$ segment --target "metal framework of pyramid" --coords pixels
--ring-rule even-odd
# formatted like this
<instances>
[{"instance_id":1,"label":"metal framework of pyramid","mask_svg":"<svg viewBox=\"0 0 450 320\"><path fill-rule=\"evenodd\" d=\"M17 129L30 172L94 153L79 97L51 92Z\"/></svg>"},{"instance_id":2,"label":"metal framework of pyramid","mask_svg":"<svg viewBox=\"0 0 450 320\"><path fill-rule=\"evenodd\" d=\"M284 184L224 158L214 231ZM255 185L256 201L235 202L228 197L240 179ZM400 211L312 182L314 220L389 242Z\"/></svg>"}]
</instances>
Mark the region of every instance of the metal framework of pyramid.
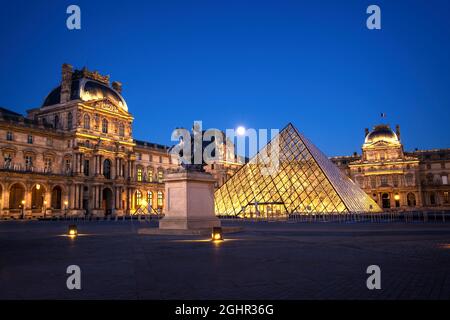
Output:
<instances>
[{"instance_id":1,"label":"metal framework of pyramid","mask_svg":"<svg viewBox=\"0 0 450 320\"><path fill-rule=\"evenodd\" d=\"M217 215L230 215L244 217L289 215L295 213L299 214L381 212L380 207L358 186L348 177L290 123L247 163L242 167L215 192L215 211ZM278 165L277 169L267 175L267 168L275 164L275 160ZM279 150L277 159L273 158L274 150Z\"/></svg>"}]
</instances>

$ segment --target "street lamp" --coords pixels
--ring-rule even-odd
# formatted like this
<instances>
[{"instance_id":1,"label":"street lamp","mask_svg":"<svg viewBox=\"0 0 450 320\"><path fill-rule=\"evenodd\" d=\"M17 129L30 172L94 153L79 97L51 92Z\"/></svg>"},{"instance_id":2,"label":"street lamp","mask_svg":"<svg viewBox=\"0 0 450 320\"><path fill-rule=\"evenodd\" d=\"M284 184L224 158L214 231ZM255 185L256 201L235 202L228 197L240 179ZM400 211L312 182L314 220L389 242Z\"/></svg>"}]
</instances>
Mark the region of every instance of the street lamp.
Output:
<instances>
[{"instance_id":1,"label":"street lamp","mask_svg":"<svg viewBox=\"0 0 450 320\"><path fill-rule=\"evenodd\" d=\"M44 216L44 220L46 217L46 208L47 202L45 199L43 202Z\"/></svg>"},{"instance_id":2,"label":"street lamp","mask_svg":"<svg viewBox=\"0 0 450 320\"><path fill-rule=\"evenodd\" d=\"M24 219L24 212L25 200L22 200L21 203L22 215L22 219Z\"/></svg>"},{"instance_id":3,"label":"street lamp","mask_svg":"<svg viewBox=\"0 0 450 320\"><path fill-rule=\"evenodd\" d=\"M64 202L65 209L64 210L64 216L66 220L67 217L67 210L68 202L66 199Z\"/></svg>"}]
</instances>

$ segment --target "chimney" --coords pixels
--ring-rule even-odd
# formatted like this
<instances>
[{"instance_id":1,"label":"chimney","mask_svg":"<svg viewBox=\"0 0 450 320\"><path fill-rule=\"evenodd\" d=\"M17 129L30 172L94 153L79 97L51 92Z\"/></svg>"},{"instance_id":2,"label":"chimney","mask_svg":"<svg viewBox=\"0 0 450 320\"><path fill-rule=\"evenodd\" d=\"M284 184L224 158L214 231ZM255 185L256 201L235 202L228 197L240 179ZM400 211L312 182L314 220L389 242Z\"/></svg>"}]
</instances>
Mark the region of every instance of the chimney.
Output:
<instances>
[{"instance_id":1,"label":"chimney","mask_svg":"<svg viewBox=\"0 0 450 320\"><path fill-rule=\"evenodd\" d=\"M121 94L122 92L122 83L117 81L113 81L115 82L112 82L112 86L114 90L115 90L119 93Z\"/></svg>"},{"instance_id":2,"label":"chimney","mask_svg":"<svg viewBox=\"0 0 450 320\"><path fill-rule=\"evenodd\" d=\"M71 90L72 76L73 72L73 68L71 65L64 63L62 66L62 77L61 86L60 99L60 103L65 103L69 101L70 101Z\"/></svg>"},{"instance_id":3,"label":"chimney","mask_svg":"<svg viewBox=\"0 0 450 320\"><path fill-rule=\"evenodd\" d=\"M365 138L369 133L369 129L367 128L365 128Z\"/></svg>"},{"instance_id":4,"label":"chimney","mask_svg":"<svg viewBox=\"0 0 450 320\"><path fill-rule=\"evenodd\" d=\"M400 140L400 127L397 123L396 128L396 134L399 140Z\"/></svg>"}]
</instances>

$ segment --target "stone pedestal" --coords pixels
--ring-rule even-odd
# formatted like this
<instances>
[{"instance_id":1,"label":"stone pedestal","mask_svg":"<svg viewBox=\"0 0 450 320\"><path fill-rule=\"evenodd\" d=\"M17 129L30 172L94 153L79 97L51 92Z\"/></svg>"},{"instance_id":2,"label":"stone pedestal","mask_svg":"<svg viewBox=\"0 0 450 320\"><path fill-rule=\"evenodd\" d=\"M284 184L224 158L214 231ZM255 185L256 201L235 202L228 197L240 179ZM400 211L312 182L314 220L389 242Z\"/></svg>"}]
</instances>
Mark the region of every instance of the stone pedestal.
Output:
<instances>
[{"instance_id":1,"label":"stone pedestal","mask_svg":"<svg viewBox=\"0 0 450 320\"><path fill-rule=\"evenodd\" d=\"M166 175L165 184L165 216L159 221L159 229L185 230L198 229L209 229L220 226L220 220L215 216L214 209L214 186L215 180L211 174L205 172L189 171L179 171L181 172L170 173Z\"/></svg>"}]
</instances>

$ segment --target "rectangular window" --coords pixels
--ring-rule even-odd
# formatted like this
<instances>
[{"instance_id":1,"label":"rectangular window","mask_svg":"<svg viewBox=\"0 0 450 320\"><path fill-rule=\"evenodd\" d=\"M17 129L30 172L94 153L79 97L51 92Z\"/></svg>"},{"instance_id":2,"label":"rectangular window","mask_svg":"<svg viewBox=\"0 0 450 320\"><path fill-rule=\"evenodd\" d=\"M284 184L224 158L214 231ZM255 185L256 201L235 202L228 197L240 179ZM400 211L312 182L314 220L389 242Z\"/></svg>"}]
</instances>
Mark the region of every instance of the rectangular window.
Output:
<instances>
[{"instance_id":1,"label":"rectangular window","mask_svg":"<svg viewBox=\"0 0 450 320\"><path fill-rule=\"evenodd\" d=\"M447 203L445 204L449 203L449 192L445 192L444 191L443 196L444 203Z\"/></svg>"},{"instance_id":2,"label":"rectangular window","mask_svg":"<svg viewBox=\"0 0 450 320\"><path fill-rule=\"evenodd\" d=\"M32 135L28 135L28 136L27 140L28 144L33 144L33 136Z\"/></svg>"},{"instance_id":3,"label":"rectangular window","mask_svg":"<svg viewBox=\"0 0 450 320\"><path fill-rule=\"evenodd\" d=\"M442 183L443 185L447 185L448 183L448 176L444 175L443 177L442 175Z\"/></svg>"},{"instance_id":4,"label":"rectangular window","mask_svg":"<svg viewBox=\"0 0 450 320\"><path fill-rule=\"evenodd\" d=\"M137 171L137 181L141 182L142 180L142 176L143 178L142 173L142 168L138 168Z\"/></svg>"},{"instance_id":5,"label":"rectangular window","mask_svg":"<svg viewBox=\"0 0 450 320\"><path fill-rule=\"evenodd\" d=\"M46 140L46 145L48 146L52 146L53 145L53 141L52 138L47 137Z\"/></svg>"},{"instance_id":6,"label":"rectangular window","mask_svg":"<svg viewBox=\"0 0 450 320\"><path fill-rule=\"evenodd\" d=\"M147 181L149 182L153 182L153 170L148 170L147 173Z\"/></svg>"},{"instance_id":7,"label":"rectangular window","mask_svg":"<svg viewBox=\"0 0 450 320\"><path fill-rule=\"evenodd\" d=\"M65 162L65 171L66 173L70 173L71 169L71 163L70 159L66 159Z\"/></svg>"},{"instance_id":8,"label":"rectangular window","mask_svg":"<svg viewBox=\"0 0 450 320\"><path fill-rule=\"evenodd\" d=\"M83 171L84 169L84 174L85 176L89 176L90 168L90 161L86 159L84 161L84 166Z\"/></svg>"},{"instance_id":9,"label":"rectangular window","mask_svg":"<svg viewBox=\"0 0 450 320\"><path fill-rule=\"evenodd\" d=\"M52 171L52 159L50 158L46 158L45 161L44 171L47 173L53 172Z\"/></svg>"},{"instance_id":10,"label":"rectangular window","mask_svg":"<svg viewBox=\"0 0 450 320\"><path fill-rule=\"evenodd\" d=\"M157 196L157 205L159 208L163 206L163 193L160 191L158 191Z\"/></svg>"},{"instance_id":11,"label":"rectangular window","mask_svg":"<svg viewBox=\"0 0 450 320\"><path fill-rule=\"evenodd\" d=\"M33 161L32 156L25 156L25 162L26 170L31 170L33 165Z\"/></svg>"},{"instance_id":12,"label":"rectangular window","mask_svg":"<svg viewBox=\"0 0 450 320\"><path fill-rule=\"evenodd\" d=\"M13 133L9 131L8 131L6 135L7 142L8 141L12 141L13 139Z\"/></svg>"},{"instance_id":13,"label":"rectangular window","mask_svg":"<svg viewBox=\"0 0 450 320\"><path fill-rule=\"evenodd\" d=\"M163 181L164 176L163 171L158 171L158 183L162 183Z\"/></svg>"}]
</instances>

